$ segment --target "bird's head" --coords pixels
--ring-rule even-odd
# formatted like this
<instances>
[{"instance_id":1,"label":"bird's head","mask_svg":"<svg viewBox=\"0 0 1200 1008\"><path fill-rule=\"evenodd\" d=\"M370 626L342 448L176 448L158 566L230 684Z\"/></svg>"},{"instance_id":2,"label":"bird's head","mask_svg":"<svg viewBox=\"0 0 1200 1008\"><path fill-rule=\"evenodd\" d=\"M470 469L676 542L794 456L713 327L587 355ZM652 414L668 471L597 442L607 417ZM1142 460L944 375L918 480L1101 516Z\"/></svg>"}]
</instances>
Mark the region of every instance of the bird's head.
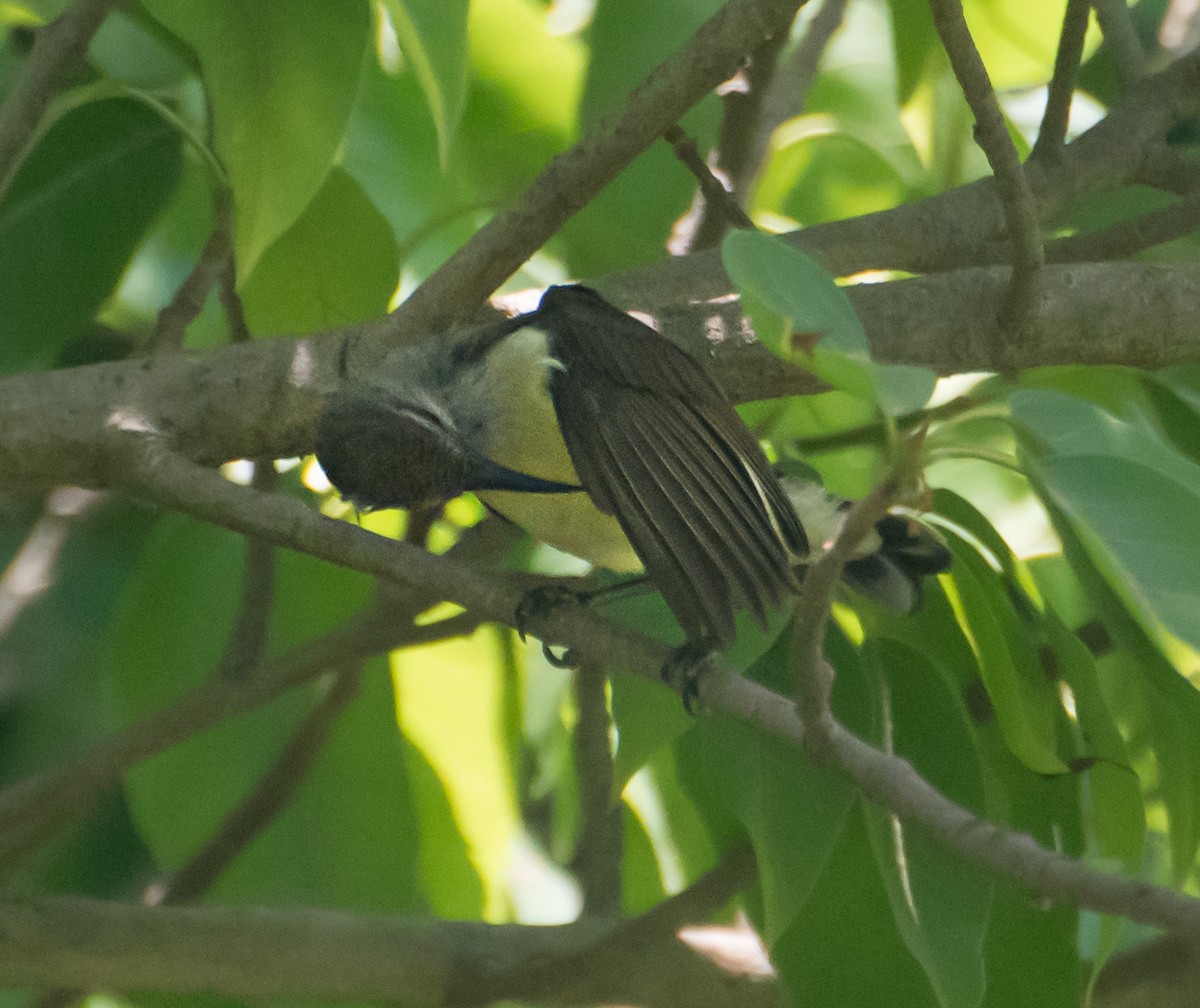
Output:
<instances>
[{"instance_id":1,"label":"bird's head","mask_svg":"<svg viewBox=\"0 0 1200 1008\"><path fill-rule=\"evenodd\" d=\"M349 384L331 395L320 419L316 439L316 456L329 479L345 498L364 510L399 507L408 508L445 502L463 493L471 484L471 458L451 419L434 401L404 401L375 386Z\"/></svg>"}]
</instances>

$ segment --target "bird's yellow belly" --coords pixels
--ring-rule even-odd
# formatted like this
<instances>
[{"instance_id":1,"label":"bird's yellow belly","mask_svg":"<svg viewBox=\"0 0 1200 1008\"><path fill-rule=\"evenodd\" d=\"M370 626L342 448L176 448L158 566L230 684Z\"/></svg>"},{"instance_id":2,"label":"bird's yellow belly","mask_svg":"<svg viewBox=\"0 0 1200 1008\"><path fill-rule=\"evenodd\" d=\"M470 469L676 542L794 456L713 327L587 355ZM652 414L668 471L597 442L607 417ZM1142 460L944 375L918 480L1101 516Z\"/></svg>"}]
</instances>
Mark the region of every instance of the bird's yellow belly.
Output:
<instances>
[{"instance_id":1,"label":"bird's yellow belly","mask_svg":"<svg viewBox=\"0 0 1200 1008\"><path fill-rule=\"evenodd\" d=\"M557 417L546 386L548 348L544 333L530 327L513 334L488 355L491 389L504 390L504 395L492 404L492 437L486 453L495 461L511 469L546 480L579 486L579 481L558 428ZM576 492L544 494L487 491L477 494L486 505L528 531L534 538L594 564L620 572L641 571L641 564L616 520L598 510L584 490Z\"/></svg>"},{"instance_id":2,"label":"bird's yellow belly","mask_svg":"<svg viewBox=\"0 0 1200 1008\"><path fill-rule=\"evenodd\" d=\"M488 507L524 528L535 538L595 565L602 566L617 572L636 572L642 569L640 562L615 519L598 511L584 492L564 494L532 494L489 490L478 495Z\"/></svg>"}]
</instances>

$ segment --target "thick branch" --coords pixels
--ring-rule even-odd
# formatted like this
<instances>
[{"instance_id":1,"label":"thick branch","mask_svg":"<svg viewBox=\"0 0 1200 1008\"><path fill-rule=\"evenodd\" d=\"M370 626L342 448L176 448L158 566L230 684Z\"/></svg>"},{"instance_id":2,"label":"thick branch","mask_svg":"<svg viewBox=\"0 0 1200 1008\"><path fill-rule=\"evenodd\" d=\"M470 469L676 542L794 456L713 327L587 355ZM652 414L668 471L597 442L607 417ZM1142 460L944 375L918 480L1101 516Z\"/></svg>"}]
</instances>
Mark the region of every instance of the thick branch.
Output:
<instances>
[{"instance_id":1,"label":"thick branch","mask_svg":"<svg viewBox=\"0 0 1200 1008\"><path fill-rule=\"evenodd\" d=\"M98 441L111 412L130 408L141 411L190 458L210 465L241 457L288 457L310 452L323 392L335 383L339 333L321 338L266 340L227 348L207 356L172 355L147 361L121 362L0 379L0 469L12 484L99 486L106 482ZM1120 364L1150 368L1200 360L1200 334L1194 324L1194 307L1200 294L1200 266L1115 263L1046 267L1044 300L1024 364L1028 367L1059 364ZM997 266L847 289L868 334L875 359L924 365L942 373L996 369L1003 364L993 352L1008 271ZM715 375L731 396L740 401L811 391L817 386L800 372L781 364L761 347L745 345L738 306L681 304L660 317L665 332L700 355L708 353L712 334L725 339L714 363Z\"/></svg>"},{"instance_id":2,"label":"thick branch","mask_svg":"<svg viewBox=\"0 0 1200 1008\"><path fill-rule=\"evenodd\" d=\"M699 1008L760 1007L779 1003L773 987L751 980L735 981L685 947L670 929L646 914L647 927L637 928L638 943L630 948L621 929L588 921L555 927L508 925L349 914L325 909L143 907L76 898L0 902L0 981L11 988L57 982L87 989L219 994L227 997L379 1000L423 1008L476 1005L498 1000L535 1000L541 1004L586 1005L599 1003L686 1004Z\"/></svg>"},{"instance_id":3,"label":"thick branch","mask_svg":"<svg viewBox=\"0 0 1200 1008\"><path fill-rule=\"evenodd\" d=\"M788 236L788 240L820 260L831 273L842 276L869 269L894 269L914 273L928 273L1012 261L1003 229L1003 217L992 180L983 179L926 199L851 219L811 226ZM1062 149L1052 165L1040 162L1024 166L1042 222L1052 221L1070 206L1137 179L1178 120L1200 112L1200 53L1199 49L1133 88L1100 122ZM652 311L661 304L725 295L731 288L716 251L708 250L608 277L599 287L623 305Z\"/></svg>"}]
</instances>

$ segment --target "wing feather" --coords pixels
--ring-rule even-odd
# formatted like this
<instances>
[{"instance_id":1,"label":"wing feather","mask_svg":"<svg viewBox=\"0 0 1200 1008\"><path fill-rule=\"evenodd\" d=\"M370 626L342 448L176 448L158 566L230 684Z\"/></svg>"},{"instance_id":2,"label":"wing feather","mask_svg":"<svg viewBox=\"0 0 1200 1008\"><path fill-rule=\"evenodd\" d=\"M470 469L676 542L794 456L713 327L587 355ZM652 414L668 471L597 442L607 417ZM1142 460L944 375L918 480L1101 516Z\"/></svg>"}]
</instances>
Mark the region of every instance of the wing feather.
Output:
<instances>
[{"instance_id":1,"label":"wing feather","mask_svg":"<svg viewBox=\"0 0 1200 1008\"><path fill-rule=\"evenodd\" d=\"M792 559L807 552L805 533L759 446L728 401L697 362L652 329L615 308L584 287L549 288L534 319L546 332L555 362L550 371L550 390L564 440L581 482L599 508L614 515L690 639L709 638L720 647L732 642L735 608L747 605L760 620L795 586Z\"/></svg>"}]
</instances>

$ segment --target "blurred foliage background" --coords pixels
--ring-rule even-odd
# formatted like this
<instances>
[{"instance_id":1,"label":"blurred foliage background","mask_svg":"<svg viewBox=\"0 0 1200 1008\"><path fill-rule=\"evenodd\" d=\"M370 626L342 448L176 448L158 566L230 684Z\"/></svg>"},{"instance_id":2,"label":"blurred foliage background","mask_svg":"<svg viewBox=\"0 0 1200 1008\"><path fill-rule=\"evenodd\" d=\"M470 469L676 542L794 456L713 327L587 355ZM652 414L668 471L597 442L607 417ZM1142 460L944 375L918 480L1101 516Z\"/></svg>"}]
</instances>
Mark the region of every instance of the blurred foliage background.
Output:
<instances>
[{"instance_id":1,"label":"blurred foliage background","mask_svg":"<svg viewBox=\"0 0 1200 1008\"><path fill-rule=\"evenodd\" d=\"M28 372L137 355L210 237L218 181L232 191L238 289L253 338L322 331L383 315L431 272L720 6L715 0L501 0L269 2L144 0L113 11L91 44L85 69L54 102L16 170L0 180L0 372ZM1200 834L1200 699L1192 682L1200 638L1200 370L1189 365L1153 373L1117 366L1043 368L1014 377L943 376L933 397L888 412L885 377L868 396L839 390L773 407L762 428L784 458L802 454L838 492L864 494L887 461L887 431L926 420L926 503L956 557L914 617L900 619L847 597L827 646L837 668L837 713L867 739L888 744L954 800L1094 866L1193 891ZM290 798L199 898L225 904L311 904L501 922L564 923L579 914L580 791L596 787L571 740L579 713L571 677L506 630L486 625L463 637L377 656L358 672L351 692L334 673L138 765L69 833L51 838L15 872L15 889L133 899L201 852L225 816L256 787L313 708L342 689L344 707ZM618 673L610 687L622 911L635 914L682 890L748 837L759 862L759 882L739 904L765 942L782 991L797 1004L1077 1006L1109 955L1147 940L1144 929L1030 901L1025 893L959 865L761 732L722 718L689 719L669 691ZM239 536L109 494L63 487L46 496L0 486L0 779L13 785L157 711L219 669L240 609L246 546ZM779 232L884 210L985 176L969 113L923 3L851 0L803 106L774 127L746 205L761 229ZM642 156L523 267L506 291L607 274L658 260L696 185L665 143ZM1059 0L964 0L967 18L1021 153L1034 141L1064 12ZM297 647L367 606L376 589L366 576L282 552L275 566L268 652ZM1125 84L1094 24L1072 113L1071 136L1097 122ZM28 61L33 30L61 9L59 3L1 3L0 94ZM1071 214L1059 233L1081 233L1170 204L1164 193L1133 184ZM278 488L352 521L310 459L279 461ZM785 646L753 627L737 654L748 675L787 688ZM216 293L187 330L188 349L220 348L231 336ZM446 550L483 515L473 500L455 501L430 532L431 547ZM1160 63L1165 2L1142 0L1127 15ZM569 559L518 541L505 563L556 574L576 570ZM651 598L603 610L669 637L664 609ZM722 107L713 94L681 124L707 150L717 134ZM1195 260L1196 241L1187 236L1138 254L1168 264ZM372 531L404 535L405 515L362 516ZM802 38L814 14L805 7L784 53Z\"/></svg>"}]
</instances>

